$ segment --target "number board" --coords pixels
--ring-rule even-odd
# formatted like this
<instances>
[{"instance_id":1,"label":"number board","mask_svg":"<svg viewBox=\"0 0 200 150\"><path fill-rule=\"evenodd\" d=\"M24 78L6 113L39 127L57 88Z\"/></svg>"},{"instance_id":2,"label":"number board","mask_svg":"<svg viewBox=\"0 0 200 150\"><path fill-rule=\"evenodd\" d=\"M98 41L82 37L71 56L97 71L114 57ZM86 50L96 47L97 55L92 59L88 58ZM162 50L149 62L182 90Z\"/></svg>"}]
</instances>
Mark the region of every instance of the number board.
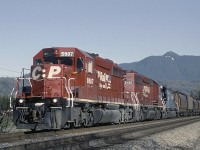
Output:
<instances>
[{"instance_id":1,"label":"number board","mask_svg":"<svg viewBox=\"0 0 200 150\"><path fill-rule=\"evenodd\" d=\"M74 52L61 52L60 55L60 57L74 57Z\"/></svg>"}]
</instances>

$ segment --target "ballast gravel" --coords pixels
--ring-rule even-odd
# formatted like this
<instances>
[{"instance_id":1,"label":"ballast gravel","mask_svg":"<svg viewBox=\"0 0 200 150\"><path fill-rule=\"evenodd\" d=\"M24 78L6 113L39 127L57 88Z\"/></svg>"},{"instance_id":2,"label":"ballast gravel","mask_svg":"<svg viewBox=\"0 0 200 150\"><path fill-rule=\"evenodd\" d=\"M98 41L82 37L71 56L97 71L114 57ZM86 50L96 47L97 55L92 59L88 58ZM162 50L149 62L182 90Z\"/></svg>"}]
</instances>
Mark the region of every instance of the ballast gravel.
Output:
<instances>
[{"instance_id":1,"label":"ballast gravel","mask_svg":"<svg viewBox=\"0 0 200 150\"><path fill-rule=\"evenodd\" d=\"M139 139L128 141L124 143L120 144L116 144L112 146L106 148L102 148L102 150L200 150L200 122L196 122L189 125L162 132L146 137Z\"/></svg>"}]
</instances>

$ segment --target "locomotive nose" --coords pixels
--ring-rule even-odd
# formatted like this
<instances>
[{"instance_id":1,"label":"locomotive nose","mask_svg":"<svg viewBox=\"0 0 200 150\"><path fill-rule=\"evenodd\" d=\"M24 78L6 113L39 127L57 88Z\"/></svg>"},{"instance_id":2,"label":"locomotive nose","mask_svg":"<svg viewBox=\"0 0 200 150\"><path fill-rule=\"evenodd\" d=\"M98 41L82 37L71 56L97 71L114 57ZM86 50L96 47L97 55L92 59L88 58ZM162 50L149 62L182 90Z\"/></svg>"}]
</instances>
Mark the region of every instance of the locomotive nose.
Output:
<instances>
[{"instance_id":1,"label":"locomotive nose","mask_svg":"<svg viewBox=\"0 0 200 150\"><path fill-rule=\"evenodd\" d=\"M47 97L51 98L52 97L56 97L61 96L61 85L63 84L62 77L62 65L55 64L57 65L51 64L44 64L42 65L33 65L31 69L32 81L32 95L34 96Z\"/></svg>"}]
</instances>

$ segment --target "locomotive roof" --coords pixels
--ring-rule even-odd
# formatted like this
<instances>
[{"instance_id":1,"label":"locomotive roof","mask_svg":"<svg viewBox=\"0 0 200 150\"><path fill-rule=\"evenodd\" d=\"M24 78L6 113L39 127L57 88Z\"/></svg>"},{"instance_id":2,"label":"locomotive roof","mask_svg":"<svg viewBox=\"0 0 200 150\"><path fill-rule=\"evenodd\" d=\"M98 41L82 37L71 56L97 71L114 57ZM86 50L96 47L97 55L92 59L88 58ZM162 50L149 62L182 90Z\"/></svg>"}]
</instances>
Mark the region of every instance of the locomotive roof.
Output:
<instances>
[{"instance_id":1,"label":"locomotive roof","mask_svg":"<svg viewBox=\"0 0 200 150\"><path fill-rule=\"evenodd\" d=\"M90 59L94 59L95 58L91 56L90 53L87 52L82 50L75 47L54 47L50 48L43 48L42 51L48 49L74 49L82 53L87 57L92 58ZM97 53L96 55L98 55Z\"/></svg>"},{"instance_id":2,"label":"locomotive roof","mask_svg":"<svg viewBox=\"0 0 200 150\"><path fill-rule=\"evenodd\" d=\"M95 59L90 55L88 55L90 54L82 50L78 49L78 50L86 56L92 59Z\"/></svg>"},{"instance_id":3,"label":"locomotive roof","mask_svg":"<svg viewBox=\"0 0 200 150\"><path fill-rule=\"evenodd\" d=\"M81 53L86 57L92 59L96 61L98 60L99 62L99 60L105 62L109 63L116 67L121 68L123 70L119 65L114 63L112 60L100 57L98 54L92 53L87 52L82 50L75 47L53 47L49 48L44 48L37 53L33 58L35 58L40 55L42 55L42 52L48 50L46 51L51 50L61 50L65 51L66 50L71 50L69 49L80 52Z\"/></svg>"}]
</instances>

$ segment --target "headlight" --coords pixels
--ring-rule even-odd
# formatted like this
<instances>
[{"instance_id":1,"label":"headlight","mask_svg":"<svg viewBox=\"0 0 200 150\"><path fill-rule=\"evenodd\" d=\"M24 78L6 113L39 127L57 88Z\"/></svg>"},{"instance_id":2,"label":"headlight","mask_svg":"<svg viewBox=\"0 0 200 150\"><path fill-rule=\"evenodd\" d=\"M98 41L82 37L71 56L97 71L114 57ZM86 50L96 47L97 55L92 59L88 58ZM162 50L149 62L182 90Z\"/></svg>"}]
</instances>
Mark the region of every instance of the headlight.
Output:
<instances>
[{"instance_id":1,"label":"headlight","mask_svg":"<svg viewBox=\"0 0 200 150\"><path fill-rule=\"evenodd\" d=\"M54 98L53 101L53 103L57 103L58 99Z\"/></svg>"},{"instance_id":2,"label":"headlight","mask_svg":"<svg viewBox=\"0 0 200 150\"><path fill-rule=\"evenodd\" d=\"M21 105L24 101L24 99L19 99L19 103L21 103Z\"/></svg>"}]
</instances>

